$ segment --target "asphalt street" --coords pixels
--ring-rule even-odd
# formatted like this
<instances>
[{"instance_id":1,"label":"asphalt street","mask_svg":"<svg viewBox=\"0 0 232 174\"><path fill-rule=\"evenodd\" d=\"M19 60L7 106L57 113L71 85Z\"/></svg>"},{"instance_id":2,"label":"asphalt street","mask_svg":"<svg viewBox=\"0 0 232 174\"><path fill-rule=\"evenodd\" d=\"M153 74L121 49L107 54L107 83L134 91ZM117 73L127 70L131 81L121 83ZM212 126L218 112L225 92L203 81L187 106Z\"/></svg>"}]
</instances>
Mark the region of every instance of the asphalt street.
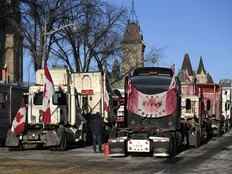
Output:
<instances>
[{"instance_id":1,"label":"asphalt street","mask_svg":"<svg viewBox=\"0 0 232 174\"><path fill-rule=\"evenodd\" d=\"M39 150L10 151L6 148L0 148L0 174L41 174L43 173L56 174L116 174L120 173L147 174L219 174L232 174L232 131L221 137L214 138L209 142L196 149L189 149L178 154L175 159L160 158L139 156L132 156L116 158L109 158L105 159L103 154L97 153L93 153L91 147L79 148L72 149L64 152L59 151Z\"/></svg>"}]
</instances>

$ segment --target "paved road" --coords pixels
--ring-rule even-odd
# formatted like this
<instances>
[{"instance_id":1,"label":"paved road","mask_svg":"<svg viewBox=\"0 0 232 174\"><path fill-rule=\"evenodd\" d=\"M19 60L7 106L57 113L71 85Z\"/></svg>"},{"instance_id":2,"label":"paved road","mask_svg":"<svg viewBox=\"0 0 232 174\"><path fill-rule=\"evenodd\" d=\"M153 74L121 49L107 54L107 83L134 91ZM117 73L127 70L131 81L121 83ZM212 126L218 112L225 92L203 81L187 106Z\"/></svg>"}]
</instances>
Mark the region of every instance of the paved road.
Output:
<instances>
[{"instance_id":1,"label":"paved road","mask_svg":"<svg viewBox=\"0 0 232 174\"><path fill-rule=\"evenodd\" d=\"M108 174L127 173L140 174L172 174L170 173L179 174L232 174L232 131L222 137L213 139L207 144L204 145L197 149L190 149L181 153L173 160L169 160L164 158L144 157L136 157L114 158L104 159L103 154L98 154L92 153L92 148L90 147L73 149L65 152L57 152L46 150L36 150L16 151L10 152L5 148L0 148L0 174L40 174L44 173L55 174Z\"/></svg>"}]
</instances>

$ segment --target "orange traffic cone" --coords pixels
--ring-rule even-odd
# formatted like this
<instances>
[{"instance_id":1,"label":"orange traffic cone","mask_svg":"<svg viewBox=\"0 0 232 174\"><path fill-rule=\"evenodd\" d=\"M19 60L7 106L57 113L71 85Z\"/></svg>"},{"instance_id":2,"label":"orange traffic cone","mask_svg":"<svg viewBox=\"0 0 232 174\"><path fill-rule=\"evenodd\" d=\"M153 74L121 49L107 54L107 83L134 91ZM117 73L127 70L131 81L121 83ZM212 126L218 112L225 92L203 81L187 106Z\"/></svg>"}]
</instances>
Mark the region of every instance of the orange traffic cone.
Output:
<instances>
[{"instance_id":1,"label":"orange traffic cone","mask_svg":"<svg viewBox=\"0 0 232 174\"><path fill-rule=\"evenodd\" d=\"M108 143L106 143L103 145L104 153L104 157L106 160L109 156L110 152L110 148Z\"/></svg>"}]
</instances>

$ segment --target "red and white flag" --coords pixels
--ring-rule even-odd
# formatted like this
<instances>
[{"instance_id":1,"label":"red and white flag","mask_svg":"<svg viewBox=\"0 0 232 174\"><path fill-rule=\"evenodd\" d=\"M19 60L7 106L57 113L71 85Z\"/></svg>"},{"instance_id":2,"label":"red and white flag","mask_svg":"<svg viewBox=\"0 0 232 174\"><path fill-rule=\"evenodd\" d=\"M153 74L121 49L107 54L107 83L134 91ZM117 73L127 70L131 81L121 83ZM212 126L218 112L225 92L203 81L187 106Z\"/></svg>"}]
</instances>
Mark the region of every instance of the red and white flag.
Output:
<instances>
[{"instance_id":1,"label":"red and white flag","mask_svg":"<svg viewBox=\"0 0 232 174\"><path fill-rule=\"evenodd\" d=\"M105 112L109 112L110 111L109 102L109 95L107 90L105 88L104 93L104 110Z\"/></svg>"},{"instance_id":2,"label":"red and white flag","mask_svg":"<svg viewBox=\"0 0 232 174\"><path fill-rule=\"evenodd\" d=\"M45 64L44 69L44 84L43 101L43 119L42 119L45 124L47 124L51 123L51 116L50 105L50 101L54 92L54 86L52 78L47 66L47 64Z\"/></svg>"},{"instance_id":3,"label":"red and white flag","mask_svg":"<svg viewBox=\"0 0 232 174\"><path fill-rule=\"evenodd\" d=\"M103 91L104 89L103 94L103 104L104 120L106 122L108 122L108 118L110 110L109 99L110 101L108 90L107 92L106 81L106 74L104 74L103 77Z\"/></svg>"},{"instance_id":4,"label":"red and white flag","mask_svg":"<svg viewBox=\"0 0 232 174\"><path fill-rule=\"evenodd\" d=\"M17 135L18 135L23 132L25 128L26 114L26 106L24 106L20 107L20 108L16 114L16 115L12 123L11 131L15 133Z\"/></svg>"}]
</instances>

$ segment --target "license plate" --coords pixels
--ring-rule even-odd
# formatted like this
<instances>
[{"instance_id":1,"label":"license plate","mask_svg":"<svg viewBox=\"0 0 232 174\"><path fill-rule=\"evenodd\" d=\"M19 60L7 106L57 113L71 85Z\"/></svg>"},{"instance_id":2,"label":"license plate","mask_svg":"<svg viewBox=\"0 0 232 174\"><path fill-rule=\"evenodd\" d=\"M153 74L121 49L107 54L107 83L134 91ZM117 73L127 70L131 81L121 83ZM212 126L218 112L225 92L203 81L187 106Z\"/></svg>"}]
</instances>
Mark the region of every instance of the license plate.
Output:
<instances>
[{"instance_id":1,"label":"license plate","mask_svg":"<svg viewBox=\"0 0 232 174\"><path fill-rule=\"evenodd\" d=\"M127 148L128 152L150 152L150 141L148 140L138 140L132 139L128 141L127 144Z\"/></svg>"}]
</instances>

